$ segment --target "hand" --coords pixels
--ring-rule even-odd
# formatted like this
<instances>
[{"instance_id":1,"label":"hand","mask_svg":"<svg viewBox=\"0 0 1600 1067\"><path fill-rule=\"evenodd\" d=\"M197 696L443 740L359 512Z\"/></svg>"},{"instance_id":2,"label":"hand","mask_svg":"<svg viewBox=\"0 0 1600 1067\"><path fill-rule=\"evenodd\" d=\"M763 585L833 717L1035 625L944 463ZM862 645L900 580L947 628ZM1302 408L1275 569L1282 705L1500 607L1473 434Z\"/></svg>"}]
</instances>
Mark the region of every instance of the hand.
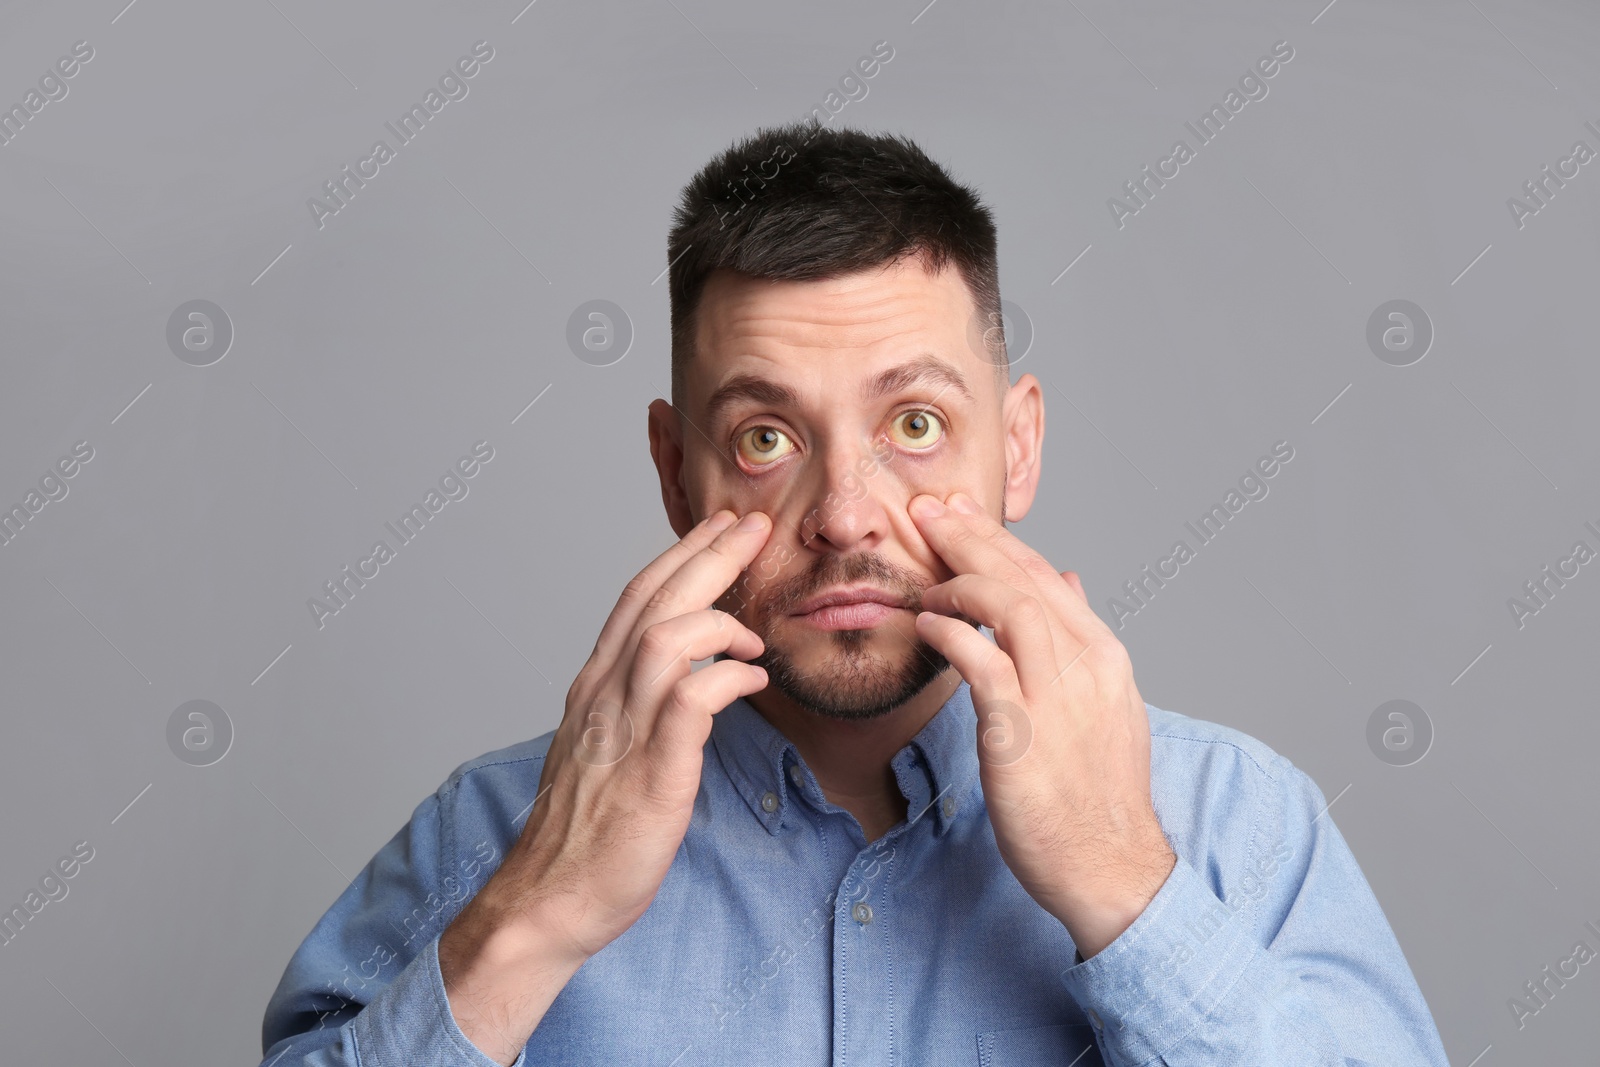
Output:
<instances>
[{"instance_id":1,"label":"hand","mask_svg":"<svg viewBox=\"0 0 1600 1067\"><path fill-rule=\"evenodd\" d=\"M756 557L771 532L770 519L758 512L744 518L753 528L734 525L734 514L724 511L701 523L630 582L604 626L592 654L568 692L565 714L548 751L540 781L540 795L498 875L521 882L530 899L558 896L572 903L570 937L581 952L592 956L641 917L661 883L687 829L701 780L702 756L715 712L768 684L765 670L743 661L763 652L762 639L732 616L709 607ZM718 653L733 657L691 673L691 663Z\"/></svg>"},{"instance_id":2,"label":"hand","mask_svg":"<svg viewBox=\"0 0 1600 1067\"><path fill-rule=\"evenodd\" d=\"M466 1036L499 1063L514 1060L554 997L579 966L639 920L658 891L688 827L701 779L703 752L716 711L768 685L764 669L742 661L763 652L762 639L729 614L709 607L754 559L771 535L770 518L753 512L735 525L733 513L721 510L693 529L628 584L567 695L564 716L551 741L528 820L500 866L440 937L439 959L452 1011ZM691 663L718 653L732 657L691 672Z\"/></svg>"},{"instance_id":3,"label":"hand","mask_svg":"<svg viewBox=\"0 0 1600 1067\"><path fill-rule=\"evenodd\" d=\"M1059 572L962 493L955 493L946 504L929 495L917 496L908 508L921 534L956 576L925 591L916 632L950 661L968 682L979 719L980 776L999 852L1030 896L1065 925L1085 960L1105 947L1139 916L1177 862L1153 809L1150 790L1150 730L1144 702L1135 686L1127 650L1091 609L1075 572ZM994 644L969 624L952 615L974 620L994 630Z\"/></svg>"}]
</instances>

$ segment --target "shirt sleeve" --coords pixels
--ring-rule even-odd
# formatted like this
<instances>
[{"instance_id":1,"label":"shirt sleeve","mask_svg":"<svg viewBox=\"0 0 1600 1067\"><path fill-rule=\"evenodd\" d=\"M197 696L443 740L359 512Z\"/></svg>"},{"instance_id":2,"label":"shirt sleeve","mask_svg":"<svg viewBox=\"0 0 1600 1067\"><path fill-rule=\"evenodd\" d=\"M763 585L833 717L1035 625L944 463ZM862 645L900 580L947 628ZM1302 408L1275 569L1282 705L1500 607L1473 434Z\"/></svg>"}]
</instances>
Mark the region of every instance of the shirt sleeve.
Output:
<instances>
[{"instance_id":1,"label":"shirt sleeve","mask_svg":"<svg viewBox=\"0 0 1600 1067\"><path fill-rule=\"evenodd\" d=\"M265 1012L262 1034L265 1067L498 1067L461 1032L449 1007L437 957L438 935L485 879L495 856L447 857L441 843L446 808L454 795L449 783L418 805L408 823L378 851L318 922L292 956ZM528 1067L523 1050L511 1067Z\"/></svg>"},{"instance_id":2,"label":"shirt sleeve","mask_svg":"<svg viewBox=\"0 0 1600 1067\"><path fill-rule=\"evenodd\" d=\"M1061 980L1089 1019L1105 1062L1116 1067L1259 1064L1294 1064L1298 1067L1357 1067L1361 1065L1449 1067L1435 1024L1390 926L1313 780L1281 756L1266 772L1254 768L1256 798L1250 824L1222 828L1218 836L1251 843L1243 861L1202 848L1177 847L1177 865L1142 914L1103 951L1064 970Z\"/></svg>"}]
</instances>

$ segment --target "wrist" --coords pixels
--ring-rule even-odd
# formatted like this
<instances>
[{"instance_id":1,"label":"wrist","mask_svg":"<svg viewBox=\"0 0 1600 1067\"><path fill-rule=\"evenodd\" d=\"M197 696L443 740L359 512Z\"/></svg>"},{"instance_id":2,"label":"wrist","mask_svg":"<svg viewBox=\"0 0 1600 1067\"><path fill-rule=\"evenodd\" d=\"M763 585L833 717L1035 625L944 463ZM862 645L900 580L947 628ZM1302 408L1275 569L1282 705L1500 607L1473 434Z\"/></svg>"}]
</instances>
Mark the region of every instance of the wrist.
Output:
<instances>
[{"instance_id":1,"label":"wrist","mask_svg":"<svg viewBox=\"0 0 1600 1067\"><path fill-rule=\"evenodd\" d=\"M1172 872L1178 857L1169 847L1161 854L1146 856L1120 867L1105 878L1096 880L1096 884L1084 884L1054 903L1049 910L1066 928L1083 959L1088 960L1113 942L1142 915Z\"/></svg>"},{"instance_id":2,"label":"wrist","mask_svg":"<svg viewBox=\"0 0 1600 1067\"><path fill-rule=\"evenodd\" d=\"M583 950L567 933L568 928L558 910L551 903L514 903L500 898L492 884L475 896L441 935L439 952L441 972L448 987L454 977L475 973L541 972L563 983L575 973L592 953Z\"/></svg>"},{"instance_id":3,"label":"wrist","mask_svg":"<svg viewBox=\"0 0 1600 1067\"><path fill-rule=\"evenodd\" d=\"M449 1012L466 1040L498 1065L513 1063L563 988L587 958L573 949L570 939L559 936L558 929L522 908L504 908L486 886L440 935L437 945L439 968Z\"/></svg>"}]
</instances>

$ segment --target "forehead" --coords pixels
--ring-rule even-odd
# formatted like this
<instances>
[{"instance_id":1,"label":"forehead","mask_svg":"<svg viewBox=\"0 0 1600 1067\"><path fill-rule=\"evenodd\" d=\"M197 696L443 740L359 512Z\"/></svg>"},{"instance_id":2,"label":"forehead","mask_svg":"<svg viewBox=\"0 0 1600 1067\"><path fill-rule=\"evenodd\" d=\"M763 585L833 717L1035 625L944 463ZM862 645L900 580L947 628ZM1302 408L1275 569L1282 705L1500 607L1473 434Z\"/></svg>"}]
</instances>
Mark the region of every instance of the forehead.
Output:
<instances>
[{"instance_id":1,"label":"forehead","mask_svg":"<svg viewBox=\"0 0 1600 1067\"><path fill-rule=\"evenodd\" d=\"M995 375L995 366L983 359L970 340L976 336L974 300L960 272L953 264L934 274L922 256L912 256L854 273L804 281L773 281L719 269L709 277L696 312L694 355L684 369L688 394L698 404L721 382L738 373L786 379L825 379L831 383L855 380L904 360L929 354L956 367L975 389L985 389L984 379Z\"/></svg>"}]
</instances>

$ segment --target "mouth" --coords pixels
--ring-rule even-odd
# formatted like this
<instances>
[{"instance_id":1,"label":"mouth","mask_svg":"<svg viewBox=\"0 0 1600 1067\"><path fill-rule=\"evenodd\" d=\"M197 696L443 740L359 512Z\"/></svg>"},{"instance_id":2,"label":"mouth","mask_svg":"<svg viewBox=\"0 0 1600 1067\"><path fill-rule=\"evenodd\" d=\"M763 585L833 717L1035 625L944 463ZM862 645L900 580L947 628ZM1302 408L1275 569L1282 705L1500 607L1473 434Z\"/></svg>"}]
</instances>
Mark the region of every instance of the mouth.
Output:
<instances>
[{"instance_id":1,"label":"mouth","mask_svg":"<svg viewBox=\"0 0 1600 1067\"><path fill-rule=\"evenodd\" d=\"M823 630L859 630L872 628L882 623L897 611L909 611L910 607L903 595L868 586L852 586L833 589L807 599L790 616L809 626Z\"/></svg>"}]
</instances>

